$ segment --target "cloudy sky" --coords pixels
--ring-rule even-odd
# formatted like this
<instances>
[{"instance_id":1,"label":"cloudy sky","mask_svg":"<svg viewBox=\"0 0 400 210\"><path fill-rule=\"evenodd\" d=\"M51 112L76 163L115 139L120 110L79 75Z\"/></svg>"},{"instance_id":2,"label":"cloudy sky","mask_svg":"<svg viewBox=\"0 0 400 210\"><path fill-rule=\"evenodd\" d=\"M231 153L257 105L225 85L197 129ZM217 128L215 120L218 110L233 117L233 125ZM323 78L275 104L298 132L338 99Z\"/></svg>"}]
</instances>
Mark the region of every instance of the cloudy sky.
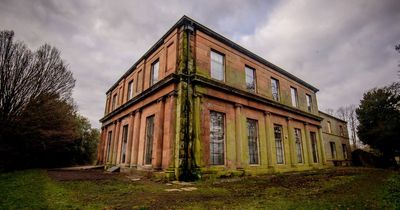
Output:
<instances>
[{"instance_id":1,"label":"cloudy sky","mask_svg":"<svg viewBox=\"0 0 400 210\"><path fill-rule=\"evenodd\" d=\"M14 30L16 39L25 42L33 50L46 42L60 49L64 58L77 81L73 96L81 113L89 119L95 127L100 127L98 120L103 116L106 90L181 17L185 14L279 66L320 89L317 96L320 109L325 110L329 108L336 109L341 106L352 104L358 104L364 92L376 86L383 86L400 80L399 71L400 55L394 49L395 44L400 42L400 0L356 0L336 1L304 0L268 1L213 0L203 1L148 1L80 0L62 1L40 0L0 0L0 30Z\"/></svg>"}]
</instances>

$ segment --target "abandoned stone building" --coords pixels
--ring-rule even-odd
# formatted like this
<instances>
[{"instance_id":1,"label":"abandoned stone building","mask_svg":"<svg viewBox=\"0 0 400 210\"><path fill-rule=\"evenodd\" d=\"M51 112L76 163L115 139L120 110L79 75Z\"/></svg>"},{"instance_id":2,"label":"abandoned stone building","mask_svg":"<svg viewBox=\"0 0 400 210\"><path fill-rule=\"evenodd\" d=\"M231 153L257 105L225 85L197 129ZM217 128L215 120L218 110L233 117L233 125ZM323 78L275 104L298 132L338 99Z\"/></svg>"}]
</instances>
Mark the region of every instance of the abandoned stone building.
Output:
<instances>
[{"instance_id":1,"label":"abandoned stone building","mask_svg":"<svg viewBox=\"0 0 400 210\"><path fill-rule=\"evenodd\" d=\"M349 138L347 126L347 122L338 118L323 112L319 111L320 116L323 118L322 125L322 136L326 153L327 164L338 166L345 165L350 165L350 157L351 159L350 149Z\"/></svg>"},{"instance_id":2,"label":"abandoned stone building","mask_svg":"<svg viewBox=\"0 0 400 210\"><path fill-rule=\"evenodd\" d=\"M223 175L229 173L244 173L249 174L306 170L327 167L327 159L322 122L323 118L319 114L316 95L318 89L277 66L258 56L190 18L184 16L155 44L107 91L104 117L100 120L102 124L101 140L99 144L98 163L108 166L118 165L122 168L157 171L173 178L178 178L208 174ZM337 147L343 143L334 140Z\"/></svg>"}]
</instances>

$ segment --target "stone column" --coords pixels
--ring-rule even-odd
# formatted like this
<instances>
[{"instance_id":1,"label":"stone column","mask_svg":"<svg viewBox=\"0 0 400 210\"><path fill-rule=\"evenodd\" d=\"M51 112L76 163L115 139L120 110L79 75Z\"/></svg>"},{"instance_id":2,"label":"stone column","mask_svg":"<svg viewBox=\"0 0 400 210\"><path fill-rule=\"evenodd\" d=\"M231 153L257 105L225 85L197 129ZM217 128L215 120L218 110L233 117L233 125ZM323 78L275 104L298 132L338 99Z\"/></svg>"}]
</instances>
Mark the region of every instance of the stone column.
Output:
<instances>
[{"instance_id":1,"label":"stone column","mask_svg":"<svg viewBox=\"0 0 400 210\"><path fill-rule=\"evenodd\" d=\"M202 95L198 93L194 94L194 118L193 116L194 122L194 155L195 163L196 167L202 167L203 165L201 157L202 157L201 132L201 105Z\"/></svg>"},{"instance_id":2,"label":"stone column","mask_svg":"<svg viewBox=\"0 0 400 210\"><path fill-rule=\"evenodd\" d=\"M133 137L132 145L131 150L132 151L131 156L131 161L130 166L133 167L137 167L138 157L139 138L140 131L141 125L141 109L136 109L134 115L134 120Z\"/></svg>"},{"instance_id":3,"label":"stone column","mask_svg":"<svg viewBox=\"0 0 400 210\"><path fill-rule=\"evenodd\" d=\"M112 149L110 150L111 154L110 156L111 156L110 160L111 164L116 164L116 152L118 136L117 133L118 128L117 128L119 123L118 123L117 119L115 122L114 120L114 126L112 134Z\"/></svg>"},{"instance_id":4,"label":"stone column","mask_svg":"<svg viewBox=\"0 0 400 210\"><path fill-rule=\"evenodd\" d=\"M305 141L305 146L306 150L304 151L305 159L305 164L307 164L312 165L313 161L313 158L311 145L310 132L308 127L308 123L306 122L304 122L304 126L305 138L304 143Z\"/></svg>"},{"instance_id":5,"label":"stone column","mask_svg":"<svg viewBox=\"0 0 400 210\"><path fill-rule=\"evenodd\" d=\"M116 164L120 164L121 162L120 163L121 157L121 151L122 137L121 132L122 128L121 123L121 119L119 119L118 126L117 138L116 159Z\"/></svg>"},{"instance_id":6,"label":"stone column","mask_svg":"<svg viewBox=\"0 0 400 210\"><path fill-rule=\"evenodd\" d=\"M321 160L321 164L326 165L326 155L324 145L322 134L322 127L320 126L318 126L318 139L320 147L320 151L321 155L320 154Z\"/></svg>"},{"instance_id":7,"label":"stone column","mask_svg":"<svg viewBox=\"0 0 400 210\"><path fill-rule=\"evenodd\" d=\"M156 128L158 128L156 132L157 132L158 136L157 134L156 152L155 161L155 169L161 169L162 167L162 162L163 142L163 135L164 131L163 127L164 123L165 103L165 98L163 97L157 100L158 105L159 103L158 120Z\"/></svg>"},{"instance_id":8,"label":"stone column","mask_svg":"<svg viewBox=\"0 0 400 210\"><path fill-rule=\"evenodd\" d=\"M235 134L236 146L235 144L236 150L236 168L240 169L240 168L244 167L242 165L242 138L241 113L242 105L240 104L235 104Z\"/></svg>"},{"instance_id":9,"label":"stone column","mask_svg":"<svg viewBox=\"0 0 400 210\"><path fill-rule=\"evenodd\" d=\"M273 125L271 121L271 113L269 112L264 112L265 128L266 135L265 138L266 138L267 154L268 167L273 167L274 163L273 162L273 155L272 157L273 151L273 145L274 138L273 129Z\"/></svg>"},{"instance_id":10,"label":"stone column","mask_svg":"<svg viewBox=\"0 0 400 210\"><path fill-rule=\"evenodd\" d=\"M297 159L295 153L295 147L294 142L295 144L294 135L294 130L293 123L293 119L289 117L287 117L287 124L288 134L289 152L289 157L290 163L293 167L297 162Z\"/></svg>"},{"instance_id":11,"label":"stone column","mask_svg":"<svg viewBox=\"0 0 400 210\"><path fill-rule=\"evenodd\" d=\"M127 150L126 157L127 161L125 162L130 165L128 166L131 166L131 162L132 158L131 155L133 151L132 152L133 139L134 121L135 117L134 112L131 112L130 115L130 121L128 131L128 142L126 150Z\"/></svg>"},{"instance_id":12,"label":"stone column","mask_svg":"<svg viewBox=\"0 0 400 210\"><path fill-rule=\"evenodd\" d=\"M103 162L101 163L106 164L107 164L107 155L108 139L108 128L107 130L105 126L103 130L104 134L104 144L102 156L103 156L102 158Z\"/></svg>"}]
</instances>

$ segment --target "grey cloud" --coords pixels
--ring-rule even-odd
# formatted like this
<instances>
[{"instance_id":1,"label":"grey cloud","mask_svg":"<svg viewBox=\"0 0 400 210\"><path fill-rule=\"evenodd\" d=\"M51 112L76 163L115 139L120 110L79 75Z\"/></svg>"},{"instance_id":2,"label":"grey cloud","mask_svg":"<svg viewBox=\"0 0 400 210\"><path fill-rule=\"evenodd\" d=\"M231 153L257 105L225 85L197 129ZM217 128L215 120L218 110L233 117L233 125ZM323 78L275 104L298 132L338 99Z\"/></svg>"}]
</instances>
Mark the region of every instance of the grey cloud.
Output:
<instances>
[{"instance_id":1,"label":"grey cloud","mask_svg":"<svg viewBox=\"0 0 400 210\"><path fill-rule=\"evenodd\" d=\"M23 0L19 1L1 0L0 7L0 29L13 29L16 33L16 38L25 42L33 49L46 42L62 50L62 56L68 63L77 81L73 96L82 114L88 117L94 126L99 127L99 120L104 113L105 91L184 14L189 16L269 60L319 88L319 104L325 108L330 107L335 108L341 105L357 102L364 91L374 86L386 84L392 81L397 70L397 56L393 49L394 41L399 41L399 4L395 1L348 1L344 2L296 1L279 2L275 0L269 1L256 0L251 2L238 0L206 1L183 1L179 0L165 1L94 1L57 1L45 0L35 1Z\"/></svg>"}]
</instances>

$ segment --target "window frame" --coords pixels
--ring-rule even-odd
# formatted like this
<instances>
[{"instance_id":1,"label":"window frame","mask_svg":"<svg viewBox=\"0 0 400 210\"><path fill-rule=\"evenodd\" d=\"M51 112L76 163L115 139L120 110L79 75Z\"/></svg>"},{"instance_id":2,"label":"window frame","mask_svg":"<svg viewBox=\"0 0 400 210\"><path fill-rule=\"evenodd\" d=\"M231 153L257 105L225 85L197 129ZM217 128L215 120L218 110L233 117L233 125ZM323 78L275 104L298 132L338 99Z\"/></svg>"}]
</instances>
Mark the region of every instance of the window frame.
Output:
<instances>
[{"instance_id":1,"label":"window frame","mask_svg":"<svg viewBox=\"0 0 400 210\"><path fill-rule=\"evenodd\" d=\"M260 161L259 142L259 129L258 120L254 119L248 118L246 119L247 131L248 148L249 160L249 164L252 165L260 165ZM250 131L249 122L254 122L254 124L255 132L254 130L255 136L250 136ZM250 151L251 145L251 144L255 144L254 145L255 150ZM252 137L256 139L253 141L249 141L251 140L250 138ZM251 157L254 157L255 162L252 162L253 158Z\"/></svg>"},{"instance_id":2,"label":"window frame","mask_svg":"<svg viewBox=\"0 0 400 210\"><path fill-rule=\"evenodd\" d=\"M273 77L271 77L271 91L272 99L275 101L280 102L281 98L280 89L280 85L279 80ZM273 81L277 82L276 83L276 87L277 91L276 91L277 93L276 94L277 98L274 97L274 90L273 83L274 85Z\"/></svg>"},{"instance_id":3,"label":"window frame","mask_svg":"<svg viewBox=\"0 0 400 210\"><path fill-rule=\"evenodd\" d=\"M284 140L283 136L284 136L283 130L283 126L278 124L274 124L274 139L276 151L275 150L276 156L276 164L280 165L284 165L285 163L285 155ZM280 132L280 136L279 141L276 135L275 128L279 128ZM278 158L278 149L282 149L281 150L279 155L282 157ZM279 148L277 142L280 142ZM278 160L282 159L282 161L281 162Z\"/></svg>"},{"instance_id":4,"label":"window frame","mask_svg":"<svg viewBox=\"0 0 400 210\"><path fill-rule=\"evenodd\" d=\"M297 128L294 128L295 139L296 151L297 163L303 164L304 162L304 154L302 138L302 134L301 129Z\"/></svg>"},{"instance_id":5,"label":"window frame","mask_svg":"<svg viewBox=\"0 0 400 210\"><path fill-rule=\"evenodd\" d=\"M348 158L348 154L347 145L346 144L342 144L343 158L345 160L349 159Z\"/></svg>"},{"instance_id":6,"label":"window frame","mask_svg":"<svg viewBox=\"0 0 400 210\"><path fill-rule=\"evenodd\" d=\"M310 112L312 112L313 108L312 107L312 96L310 94L306 94L306 100L307 110Z\"/></svg>"},{"instance_id":7,"label":"window frame","mask_svg":"<svg viewBox=\"0 0 400 210\"><path fill-rule=\"evenodd\" d=\"M155 132L154 127L155 127L154 123L155 119L155 115L151 115L147 117L146 118L145 136L144 155L144 159L143 163L148 166L152 165L153 155L154 146L153 148L154 141L154 136ZM151 137L149 140L149 133L150 127L151 129ZM151 127L150 126L149 128L150 118L151 120Z\"/></svg>"},{"instance_id":8,"label":"window frame","mask_svg":"<svg viewBox=\"0 0 400 210\"><path fill-rule=\"evenodd\" d=\"M127 159L127 154L128 138L128 128L129 130L128 124L127 124L122 127L122 131L121 148L121 154L120 160L122 164L126 163Z\"/></svg>"},{"instance_id":9,"label":"window frame","mask_svg":"<svg viewBox=\"0 0 400 210\"><path fill-rule=\"evenodd\" d=\"M211 49L210 52L210 78L214 80L225 82L226 74L226 65L225 54L222 53L213 49ZM212 56L213 54L218 55L222 57L222 79L220 79L213 77L213 56Z\"/></svg>"},{"instance_id":10,"label":"window frame","mask_svg":"<svg viewBox=\"0 0 400 210\"><path fill-rule=\"evenodd\" d=\"M210 119L210 124L209 133L210 131L209 138L209 150L210 148L209 155L209 164L213 166L224 166L226 162L225 159L226 154L225 150L226 142L225 144L226 138L226 114L222 112L212 110L211 109L209 113ZM215 129L213 122L213 115L214 113L217 118L218 116L216 115L221 115L222 118L221 123L221 127L220 125L222 133L215 135L213 135L213 133ZM213 140L213 137L215 136L219 137L217 135L221 136L222 135L222 142L217 142L221 140ZM214 152L215 148L221 149L221 151ZM213 158L218 155L217 159ZM218 156L222 154L222 157ZM217 146L214 145L217 144Z\"/></svg>"},{"instance_id":11,"label":"window frame","mask_svg":"<svg viewBox=\"0 0 400 210\"><path fill-rule=\"evenodd\" d=\"M329 144L330 144L331 156L332 160L338 159L337 158L337 156L336 143L332 141L330 141Z\"/></svg>"},{"instance_id":12,"label":"window frame","mask_svg":"<svg viewBox=\"0 0 400 210\"><path fill-rule=\"evenodd\" d=\"M160 65L159 59L158 58L151 64L150 77L150 86L152 86L158 82L159 81ZM156 76L156 78L154 73L156 72L155 69L156 64L157 64L157 68L158 67Z\"/></svg>"},{"instance_id":13,"label":"window frame","mask_svg":"<svg viewBox=\"0 0 400 210\"><path fill-rule=\"evenodd\" d=\"M256 73L256 69L247 65L245 65L245 76L246 90L250 91L251 92L256 93L257 91ZM247 77L247 73L248 69L250 71L252 71L252 83L253 89L249 88L248 85Z\"/></svg>"},{"instance_id":14,"label":"window frame","mask_svg":"<svg viewBox=\"0 0 400 210\"><path fill-rule=\"evenodd\" d=\"M290 89L291 100L292 106L298 108L299 106L298 97L298 93L297 88L291 86ZM294 93L294 97L293 98L293 93ZM295 104L292 103L294 102ZM294 92L292 92L293 90Z\"/></svg>"},{"instance_id":15,"label":"window frame","mask_svg":"<svg viewBox=\"0 0 400 210\"><path fill-rule=\"evenodd\" d=\"M116 93L114 94L113 94L112 98L112 102L111 111L114 111L116 109L117 105L117 99L118 101L117 96L119 94Z\"/></svg>"},{"instance_id":16,"label":"window frame","mask_svg":"<svg viewBox=\"0 0 400 210\"><path fill-rule=\"evenodd\" d=\"M318 141L317 139L316 132L310 131L310 135L311 147L312 153L313 163L319 163Z\"/></svg>"},{"instance_id":17,"label":"window frame","mask_svg":"<svg viewBox=\"0 0 400 210\"><path fill-rule=\"evenodd\" d=\"M129 81L128 84L127 97L127 101L128 101L133 98L134 93L133 95L133 93L134 81L133 79Z\"/></svg>"}]
</instances>

